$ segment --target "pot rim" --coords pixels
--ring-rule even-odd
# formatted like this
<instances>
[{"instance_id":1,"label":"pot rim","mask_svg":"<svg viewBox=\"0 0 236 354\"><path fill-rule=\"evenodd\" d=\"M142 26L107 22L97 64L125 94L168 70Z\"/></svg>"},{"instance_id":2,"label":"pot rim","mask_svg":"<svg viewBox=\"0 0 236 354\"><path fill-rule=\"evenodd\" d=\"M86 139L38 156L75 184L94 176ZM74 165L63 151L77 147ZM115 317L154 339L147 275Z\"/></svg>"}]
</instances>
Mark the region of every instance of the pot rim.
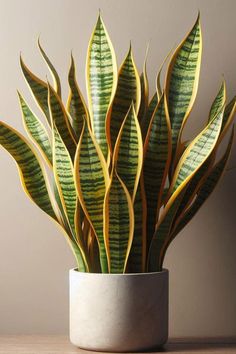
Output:
<instances>
[{"instance_id":1,"label":"pot rim","mask_svg":"<svg viewBox=\"0 0 236 354\"><path fill-rule=\"evenodd\" d=\"M78 268L72 268L68 271L71 273L84 276L90 276L109 277L131 277L150 276L162 276L167 275L169 274L169 270L167 268L163 268L162 271L154 272L136 273L98 273L86 272L82 272L78 271Z\"/></svg>"}]
</instances>

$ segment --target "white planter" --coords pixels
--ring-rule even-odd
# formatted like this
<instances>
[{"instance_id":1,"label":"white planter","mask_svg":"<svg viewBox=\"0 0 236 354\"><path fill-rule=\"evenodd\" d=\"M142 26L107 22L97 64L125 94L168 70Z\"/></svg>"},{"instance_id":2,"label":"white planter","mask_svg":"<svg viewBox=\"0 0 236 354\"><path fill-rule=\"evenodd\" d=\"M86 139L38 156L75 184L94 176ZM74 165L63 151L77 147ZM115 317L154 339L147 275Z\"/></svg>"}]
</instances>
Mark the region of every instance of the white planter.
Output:
<instances>
[{"instance_id":1,"label":"white planter","mask_svg":"<svg viewBox=\"0 0 236 354\"><path fill-rule=\"evenodd\" d=\"M161 272L140 274L103 274L81 273L73 269L70 272L70 339L73 344L81 348L89 350L115 352L141 351L158 347L163 345L168 340L168 269Z\"/></svg>"}]
</instances>

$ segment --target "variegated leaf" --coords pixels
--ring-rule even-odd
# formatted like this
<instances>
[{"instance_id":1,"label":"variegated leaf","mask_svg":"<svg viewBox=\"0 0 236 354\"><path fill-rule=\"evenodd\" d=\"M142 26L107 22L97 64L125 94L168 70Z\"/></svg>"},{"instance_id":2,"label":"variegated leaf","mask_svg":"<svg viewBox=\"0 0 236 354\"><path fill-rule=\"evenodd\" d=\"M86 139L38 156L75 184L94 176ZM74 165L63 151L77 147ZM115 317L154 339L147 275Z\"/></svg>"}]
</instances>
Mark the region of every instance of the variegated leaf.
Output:
<instances>
[{"instance_id":1,"label":"variegated leaf","mask_svg":"<svg viewBox=\"0 0 236 354\"><path fill-rule=\"evenodd\" d=\"M147 111L141 122L141 129L142 133L143 141L145 141L147 132L149 127L150 122L153 115L155 109L156 109L158 102L158 98L157 93L155 93L152 98L148 106Z\"/></svg>"},{"instance_id":2,"label":"variegated leaf","mask_svg":"<svg viewBox=\"0 0 236 354\"><path fill-rule=\"evenodd\" d=\"M106 241L109 255L109 269L110 273L124 273L126 269L129 254L132 242L134 229L134 215L132 201L128 191L121 179L119 177L115 170L113 170L111 181L105 196L104 205L104 237Z\"/></svg>"},{"instance_id":3,"label":"variegated leaf","mask_svg":"<svg viewBox=\"0 0 236 354\"><path fill-rule=\"evenodd\" d=\"M134 232L132 244L128 260L128 264L127 269L129 273L140 273L146 271L146 240L147 206L146 199L143 180L142 175L141 177L133 205L134 211Z\"/></svg>"},{"instance_id":4,"label":"variegated leaf","mask_svg":"<svg viewBox=\"0 0 236 354\"><path fill-rule=\"evenodd\" d=\"M108 143L110 147L110 151L113 151L117 137L124 119L133 100L133 102L135 107L136 115L139 110L141 97L141 93L140 80L138 72L134 61L132 52L131 45L127 55L122 64L118 74L118 80L117 87L113 101L109 109L106 122L106 130Z\"/></svg>"},{"instance_id":5,"label":"variegated leaf","mask_svg":"<svg viewBox=\"0 0 236 354\"><path fill-rule=\"evenodd\" d=\"M94 30L91 37L88 49L87 60L87 88L90 114L92 123L92 128L96 139L106 159L108 152L105 129L105 124L108 107L114 95L117 82L117 71L115 53L107 31L100 15L100 13Z\"/></svg>"},{"instance_id":6,"label":"variegated leaf","mask_svg":"<svg viewBox=\"0 0 236 354\"><path fill-rule=\"evenodd\" d=\"M27 132L30 137L37 145L46 161L48 162L49 166L52 166L52 153L51 144L47 131L44 126L34 113L33 113L20 93L18 93L22 112L24 125Z\"/></svg>"},{"instance_id":7,"label":"variegated leaf","mask_svg":"<svg viewBox=\"0 0 236 354\"><path fill-rule=\"evenodd\" d=\"M20 63L23 74L34 98L36 102L44 114L49 124L51 123L49 110L48 103L48 88L47 83L43 81L30 71L24 63L22 57L20 57Z\"/></svg>"},{"instance_id":8,"label":"variegated leaf","mask_svg":"<svg viewBox=\"0 0 236 354\"><path fill-rule=\"evenodd\" d=\"M51 73L53 79L54 87L54 88L58 95L59 96L61 97L61 85L59 76L56 70L46 53L42 47L40 43L40 41L38 38L38 45L40 52L48 67Z\"/></svg>"},{"instance_id":9,"label":"variegated leaf","mask_svg":"<svg viewBox=\"0 0 236 354\"><path fill-rule=\"evenodd\" d=\"M132 201L134 200L138 185L142 167L143 159L143 148L142 137L137 115L136 115L133 103L132 103L128 112L122 124L117 140L114 150L113 163L116 167L117 172L127 188L130 194Z\"/></svg>"},{"instance_id":10,"label":"variegated leaf","mask_svg":"<svg viewBox=\"0 0 236 354\"><path fill-rule=\"evenodd\" d=\"M48 84L48 103L50 110L50 114L51 118L57 129L67 149L68 150L73 161L76 149L76 140L73 134L67 114L63 104L60 98L53 88L52 88L50 84Z\"/></svg>"},{"instance_id":11,"label":"variegated leaf","mask_svg":"<svg viewBox=\"0 0 236 354\"><path fill-rule=\"evenodd\" d=\"M164 96L163 94L155 110L150 123L144 146L144 168L143 166L144 183L147 200L147 249L149 249L150 244L155 228L158 219L159 211L161 204L163 191L165 184L169 168L171 157L171 130L165 94Z\"/></svg>"},{"instance_id":12,"label":"variegated leaf","mask_svg":"<svg viewBox=\"0 0 236 354\"><path fill-rule=\"evenodd\" d=\"M67 109L72 119L71 123L76 137L76 141L78 141L80 137L83 126L84 120L89 120L89 117L87 109L86 104L83 97L76 80L76 72L74 60L73 56L71 54L71 64L68 77L69 87L70 85L70 90L67 105Z\"/></svg>"},{"instance_id":13,"label":"variegated leaf","mask_svg":"<svg viewBox=\"0 0 236 354\"><path fill-rule=\"evenodd\" d=\"M0 122L0 144L9 152L16 162L18 167L21 181L23 188L25 192L33 202L37 205L45 212L54 219L57 220L57 218L54 211L49 193L49 188L46 177L45 172L43 167L39 161L36 154L25 138L21 134L11 127L5 123Z\"/></svg>"},{"instance_id":14,"label":"variegated leaf","mask_svg":"<svg viewBox=\"0 0 236 354\"><path fill-rule=\"evenodd\" d=\"M200 69L202 48L202 41L199 15L194 25L194 26L177 48L172 57L168 67L165 88L172 129L172 139L173 159L177 146L177 144L180 139L182 130L193 106L196 97L198 85Z\"/></svg>"},{"instance_id":15,"label":"variegated leaf","mask_svg":"<svg viewBox=\"0 0 236 354\"><path fill-rule=\"evenodd\" d=\"M99 249L102 272L104 273L108 272L108 262L103 233L103 205L106 189L109 179L108 169L103 154L86 122L85 122L77 148L75 159L75 174L77 194L85 214L99 242Z\"/></svg>"}]
</instances>

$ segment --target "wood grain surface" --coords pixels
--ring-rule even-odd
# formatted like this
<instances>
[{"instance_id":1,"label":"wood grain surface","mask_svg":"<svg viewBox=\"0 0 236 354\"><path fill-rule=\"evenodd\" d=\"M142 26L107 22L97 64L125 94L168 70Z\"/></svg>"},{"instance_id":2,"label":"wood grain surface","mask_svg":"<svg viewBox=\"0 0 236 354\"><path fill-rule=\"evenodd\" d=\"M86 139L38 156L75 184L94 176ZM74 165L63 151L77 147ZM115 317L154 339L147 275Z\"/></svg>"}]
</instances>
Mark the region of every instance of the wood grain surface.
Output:
<instances>
[{"instance_id":1,"label":"wood grain surface","mask_svg":"<svg viewBox=\"0 0 236 354\"><path fill-rule=\"evenodd\" d=\"M48 336L23 336L25 335L13 336L9 335L7 336L0 336L0 354L63 354L77 354L79 353L84 354L88 353L92 354L94 352L91 352L75 348L69 341L68 337L62 336L56 336L52 335ZM220 343L217 339L213 341L215 343L205 343L205 339L199 339L198 342L192 343L186 342L188 340L180 339L175 339L168 343L160 352L182 354L205 354L209 353L236 354L236 343Z\"/></svg>"}]
</instances>

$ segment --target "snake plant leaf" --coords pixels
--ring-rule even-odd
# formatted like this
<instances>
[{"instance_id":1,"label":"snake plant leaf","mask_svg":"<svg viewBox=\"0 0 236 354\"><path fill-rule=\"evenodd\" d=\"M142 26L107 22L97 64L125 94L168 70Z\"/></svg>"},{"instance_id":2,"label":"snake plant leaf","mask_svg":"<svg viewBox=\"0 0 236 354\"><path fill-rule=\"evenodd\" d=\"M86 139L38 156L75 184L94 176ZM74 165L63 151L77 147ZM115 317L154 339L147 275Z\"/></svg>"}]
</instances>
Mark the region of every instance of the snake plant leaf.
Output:
<instances>
[{"instance_id":1,"label":"snake plant leaf","mask_svg":"<svg viewBox=\"0 0 236 354\"><path fill-rule=\"evenodd\" d=\"M31 139L35 142L49 166L52 167L52 150L51 145L47 131L44 126L34 113L33 113L24 99L20 93L18 92L19 99L21 107L24 125L27 132Z\"/></svg>"},{"instance_id":2,"label":"snake plant leaf","mask_svg":"<svg viewBox=\"0 0 236 354\"><path fill-rule=\"evenodd\" d=\"M141 122L141 129L142 133L143 141L145 141L146 136L149 126L151 119L153 115L155 109L156 109L158 102L158 97L157 93L155 93L152 98L148 106L147 112L146 113Z\"/></svg>"},{"instance_id":3,"label":"snake plant leaf","mask_svg":"<svg viewBox=\"0 0 236 354\"><path fill-rule=\"evenodd\" d=\"M140 177L143 161L143 148L142 137L140 128L138 120L133 103L132 103L126 116L122 124L117 140L116 144L114 149L113 162L116 167L117 173L124 183L130 194L132 201L134 201Z\"/></svg>"},{"instance_id":4,"label":"snake plant leaf","mask_svg":"<svg viewBox=\"0 0 236 354\"><path fill-rule=\"evenodd\" d=\"M158 102L160 100L163 93L163 91L161 83L161 76L163 69L164 66L170 55L172 51L172 49L166 56L161 64L161 65L158 71L156 81L156 90L158 98Z\"/></svg>"},{"instance_id":5,"label":"snake plant leaf","mask_svg":"<svg viewBox=\"0 0 236 354\"><path fill-rule=\"evenodd\" d=\"M205 176L207 172L212 166L214 162L215 158L215 153L219 142L219 138L213 151L207 159L202 165L198 171L193 177L190 182L187 188L175 218L178 218L186 208L190 205L194 198L196 193L196 189L198 188ZM223 108L225 104L226 96L226 91L225 82L223 81L221 85L220 89L212 105L210 110L208 122L210 122ZM223 116L224 118L225 112ZM223 119L222 122L223 124ZM221 129L222 131L222 126Z\"/></svg>"},{"instance_id":6,"label":"snake plant leaf","mask_svg":"<svg viewBox=\"0 0 236 354\"><path fill-rule=\"evenodd\" d=\"M38 37L38 45L40 52L48 67L51 73L53 80L54 84L54 88L58 95L61 97L61 85L59 76L56 70L46 53L42 47L40 43L40 39Z\"/></svg>"},{"instance_id":7,"label":"snake plant leaf","mask_svg":"<svg viewBox=\"0 0 236 354\"><path fill-rule=\"evenodd\" d=\"M89 252L90 262L91 272L96 273L101 273L101 267L99 257L99 248L98 244L97 239L92 229L90 227L90 230L89 234L90 238L89 247L88 246Z\"/></svg>"},{"instance_id":8,"label":"snake plant leaf","mask_svg":"<svg viewBox=\"0 0 236 354\"><path fill-rule=\"evenodd\" d=\"M167 73L165 87L172 129L172 139L173 159L177 146L178 140L179 140L184 126L195 101L198 85L200 69L202 48L202 40L199 15L193 27L174 52L167 70Z\"/></svg>"},{"instance_id":9,"label":"snake plant leaf","mask_svg":"<svg viewBox=\"0 0 236 354\"><path fill-rule=\"evenodd\" d=\"M170 243L176 236L191 220L196 214L204 203L212 193L216 187L225 170L225 168L229 159L234 137L234 130L233 128L231 134L227 148L223 156L208 172L205 177L204 181L197 192L196 198L192 204L185 213L179 216L175 224L174 230L170 240L167 247ZM164 252L163 254L163 260L164 258ZM165 252L167 248L166 247Z\"/></svg>"},{"instance_id":10,"label":"snake plant leaf","mask_svg":"<svg viewBox=\"0 0 236 354\"><path fill-rule=\"evenodd\" d=\"M115 93L117 81L117 70L115 53L110 39L100 14L90 40L87 55L87 81L86 79L90 115L92 123L92 129L96 139L106 159L108 151L106 138L105 127L106 118L108 107Z\"/></svg>"},{"instance_id":11,"label":"snake plant leaf","mask_svg":"<svg viewBox=\"0 0 236 354\"><path fill-rule=\"evenodd\" d=\"M208 170L210 170L214 163L215 159L215 150L213 150L213 151L199 169L197 173L193 176L189 182L177 212L176 215L176 220L183 212L183 211L187 209L194 199L196 195L196 192L205 179L205 175L207 174Z\"/></svg>"},{"instance_id":12,"label":"snake plant leaf","mask_svg":"<svg viewBox=\"0 0 236 354\"><path fill-rule=\"evenodd\" d=\"M168 244L171 236L171 229L175 219L176 214L180 205L189 182L207 159L213 150L217 142L220 132L223 116L224 109L221 109L215 117L211 120L203 131L189 144L179 162L176 169L170 189L172 193L165 207L156 227L156 230L152 239L149 252L148 263L149 271L161 270L163 251Z\"/></svg>"},{"instance_id":13,"label":"snake plant leaf","mask_svg":"<svg viewBox=\"0 0 236 354\"><path fill-rule=\"evenodd\" d=\"M223 81L220 88L218 93L214 101L213 102L210 110L208 122L211 120L215 117L219 110L221 110L225 103L226 99L226 90L225 81Z\"/></svg>"},{"instance_id":14,"label":"snake plant leaf","mask_svg":"<svg viewBox=\"0 0 236 354\"><path fill-rule=\"evenodd\" d=\"M104 205L104 237L106 241L109 254L109 273L125 273L129 254L132 243L134 228L134 214L132 202L129 192L115 170L114 168L111 179L111 181L105 196Z\"/></svg>"},{"instance_id":15,"label":"snake plant leaf","mask_svg":"<svg viewBox=\"0 0 236 354\"><path fill-rule=\"evenodd\" d=\"M234 96L231 100L226 106L224 112L220 136L218 140L218 145L219 145L227 132L235 116L236 108L236 96Z\"/></svg>"},{"instance_id":16,"label":"snake plant leaf","mask_svg":"<svg viewBox=\"0 0 236 354\"><path fill-rule=\"evenodd\" d=\"M183 189L177 196L175 199L172 199L168 206L165 207L156 227L156 230L153 236L150 247L148 255L148 271L150 272L161 271L162 269L161 267L162 251L165 245L168 241L172 226L178 209L184 194L185 190Z\"/></svg>"},{"instance_id":17,"label":"snake plant leaf","mask_svg":"<svg viewBox=\"0 0 236 354\"><path fill-rule=\"evenodd\" d=\"M135 218L134 223L134 234L131 248L128 260L127 271L130 273L138 273L145 272L146 268L146 235L147 213L147 206L145 193L143 179L142 174L141 176L137 191L133 205Z\"/></svg>"},{"instance_id":18,"label":"snake plant leaf","mask_svg":"<svg viewBox=\"0 0 236 354\"><path fill-rule=\"evenodd\" d=\"M76 140L73 134L67 114L63 104L60 98L53 88L52 88L50 84L48 84L48 104L49 106L51 119L53 123L56 127L67 149L68 150L73 161L76 149L76 144L77 146Z\"/></svg>"},{"instance_id":19,"label":"snake plant leaf","mask_svg":"<svg viewBox=\"0 0 236 354\"><path fill-rule=\"evenodd\" d=\"M20 55L20 63L23 74L26 81L35 100L38 105L44 114L50 126L51 121L49 112L48 101L48 90L47 83L43 81L30 71L27 67L23 61L22 57Z\"/></svg>"},{"instance_id":20,"label":"snake plant leaf","mask_svg":"<svg viewBox=\"0 0 236 354\"><path fill-rule=\"evenodd\" d=\"M74 59L71 53L71 63L68 76L68 80L70 88L69 96L68 98L67 105L67 109L72 119L71 121L72 127L74 131L76 137L76 141L78 141L80 137L83 126L84 119L89 121L87 108L83 97L76 80L76 71Z\"/></svg>"},{"instance_id":21,"label":"snake plant leaf","mask_svg":"<svg viewBox=\"0 0 236 354\"><path fill-rule=\"evenodd\" d=\"M104 273L108 273L108 263L106 246L104 241L103 232L103 203L109 179L108 169L102 152L93 135L87 123L85 121L77 148L74 165L77 194L85 214L99 242L99 248L102 271Z\"/></svg>"},{"instance_id":22,"label":"snake plant leaf","mask_svg":"<svg viewBox=\"0 0 236 354\"><path fill-rule=\"evenodd\" d=\"M217 142L220 133L224 110L224 106L218 113L208 124L187 147L178 164L175 171L170 189L172 193L171 198L174 198L176 192L179 193L179 192L199 169L209 156L213 150Z\"/></svg>"},{"instance_id":23,"label":"snake plant leaf","mask_svg":"<svg viewBox=\"0 0 236 354\"><path fill-rule=\"evenodd\" d=\"M166 99L165 95L162 96L155 110L150 123L144 146L144 168L143 166L144 183L147 200L147 218L148 222L147 227L147 247L149 248L150 244L158 217L161 204L162 196L168 172L171 159L171 129Z\"/></svg>"},{"instance_id":24,"label":"snake plant leaf","mask_svg":"<svg viewBox=\"0 0 236 354\"><path fill-rule=\"evenodd\" d=\"M106 129L107 139L111 152L113 151L117 137L124 119L127 113L132 102L133 101L136 113L137 114L139 110L141 98L141 88L139 75L134 60L132 52L131 45L128 52L119 70L118 77L117 87L113 101L110 106L109 109L106 122Z\"/></svg>"},{"instance_id":25,"label":"snake plant leaf","mask_svg":"<svg viewBox=\"0 0 236 354\"><path fill-rule=\"evenodd\" d=\"M141 122L146 113L148 108L149 98L149 86L147 74L147 70L146 65L148 52L149 46L147 48L142 72L140 76L140 80L141 98L140 105L138 115L139 122Z\"/></svg>"},{"instance_id":26,"label":"snake plant leaf","mask_svg":"<svg viewBox=\"0 0 236 354\"><path fill-rule=\"evenodd\" d=\"M25 192L32 201L37 205L46 213L54 219L57 220L57 216L56 216L54 211L49 193L49 188L44 169L37 157L36 153L26 140L21 134L11 127L5 123L0 122L0 143L11 155L17 164L22 185Z\"/></svg>"},{"instance_id":27,"label":"snake plant leaf","mask_svg":"<svg viewBox=\"0 0 236 354\"><path fill-rule=\"evenodd\" d=\"M59 196L68 222L71 228L73 236L76 234L74 220L75 216L77 196L76 191L73 175L73 166L70 155L54 123L52 123L53 139L53 166L54 178L58 187Z\"/></svg>"}]
</instances>

